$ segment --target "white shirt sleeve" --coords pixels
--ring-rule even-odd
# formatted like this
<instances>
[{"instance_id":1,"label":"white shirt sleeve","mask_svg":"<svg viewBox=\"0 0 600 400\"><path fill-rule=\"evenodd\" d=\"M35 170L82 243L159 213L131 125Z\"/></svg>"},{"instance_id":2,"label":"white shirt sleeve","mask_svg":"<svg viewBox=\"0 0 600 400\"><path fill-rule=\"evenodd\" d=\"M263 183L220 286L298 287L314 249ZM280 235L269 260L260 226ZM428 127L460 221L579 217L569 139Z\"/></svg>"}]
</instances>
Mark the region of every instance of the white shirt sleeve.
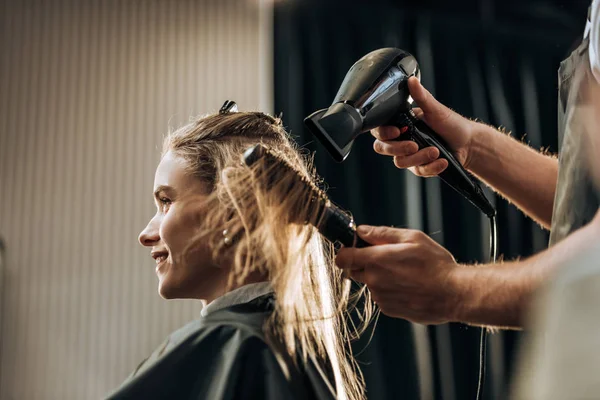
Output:
<instances>
[{"instance_id":1,"label":"white shirt sleeve","mask_svg":"<svg viewBox=\"0 0 600 400\"><path fill-rule=\"evenodd\" d=\"M600 84L600 0L593 0L591 7L591 12L589 25L586 28L586 32L589 36L589 51L590 67L595 78Z\"/></svg>"}]
</instances>

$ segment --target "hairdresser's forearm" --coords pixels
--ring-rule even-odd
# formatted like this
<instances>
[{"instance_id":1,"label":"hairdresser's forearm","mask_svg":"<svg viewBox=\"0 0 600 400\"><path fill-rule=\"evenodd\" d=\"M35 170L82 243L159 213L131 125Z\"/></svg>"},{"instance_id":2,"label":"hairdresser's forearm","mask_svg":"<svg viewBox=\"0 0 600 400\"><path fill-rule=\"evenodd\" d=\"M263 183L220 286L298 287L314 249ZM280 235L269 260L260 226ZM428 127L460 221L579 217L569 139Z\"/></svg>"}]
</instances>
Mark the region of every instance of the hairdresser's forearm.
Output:
<instances>
[{"instance_id":1,"label":"hairdresser's forearm","mask_svg":"<svg viewBox=\"0 0 600 400\"><path fill-rule=\"evenodd\" d=\"M524 260L504 263L479 266L466 266L456 271L455 279L463 296L455 320L472 324L505 327L522 327L523 317L531 302L532 297L536 291L548 278L556 268L569 267L569 261L600 238L600 219L598 214L593 222L575 232L556 245L536 255Z\"/></svg>"},{"instance_id":2,"label":"hairdresser's forearm","mask_svg":"<svg viewBox=\"0 0 600 400\"><path fill-rule=\"evenodd\" d=\"M491 127L483 124L477 124L477 131L474 137L471 152L471 160L468 166L470 171L536 221L549 229L551 220L558 170L558 162L556 158L542 154L534 149Z\"/></svg>"}]
</instances>

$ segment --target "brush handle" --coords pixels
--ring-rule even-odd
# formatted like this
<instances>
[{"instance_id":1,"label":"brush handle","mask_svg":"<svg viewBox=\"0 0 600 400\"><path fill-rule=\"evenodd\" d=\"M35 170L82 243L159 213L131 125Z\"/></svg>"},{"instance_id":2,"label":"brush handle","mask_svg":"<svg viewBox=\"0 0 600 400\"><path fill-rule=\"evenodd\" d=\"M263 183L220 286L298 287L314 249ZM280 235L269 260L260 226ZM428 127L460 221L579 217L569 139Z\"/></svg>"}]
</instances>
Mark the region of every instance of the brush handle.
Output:
<instances>
[{"instance_id":1,"label":"brush handle","mask_svg":"<svg viewBox=\"0 0 600 400\"><path fill-rule=\"evenodd\" d=\"M348 214L338 207L334 205L329 205L324 209L322 217L318 227L319 232L329 240L332 242L339 242L346 247L355 247L360 248L370 246L367 242L360 238L356 232L356 225L353 220Z\"/></svg>"}]
</instances>

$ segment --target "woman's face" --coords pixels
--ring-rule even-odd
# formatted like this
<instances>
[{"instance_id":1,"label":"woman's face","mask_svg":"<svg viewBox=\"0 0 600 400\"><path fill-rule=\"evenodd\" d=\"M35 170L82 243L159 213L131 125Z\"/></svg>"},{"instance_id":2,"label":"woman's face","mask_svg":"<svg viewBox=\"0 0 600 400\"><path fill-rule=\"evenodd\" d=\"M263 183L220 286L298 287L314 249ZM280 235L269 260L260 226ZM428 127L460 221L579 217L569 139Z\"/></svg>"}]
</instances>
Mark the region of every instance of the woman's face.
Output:
<instances>
[{"instance_id":1,"label":"woman's face","mask_svg":"<svg viewBox=\"0 0 600 400\"><path fill-rule=\"evenodd\" d=\"M181 298L196 298L210 301L224 293L227 280L228 269L216 266L211 260L211 253L209 248L201 244L186 253L186 250L197 233L203 218L207 190L205 183L187 172L185 160L169 151L163 157L156 170L154 185L154 198L157 208L157 212L139 236L140 243L151 250L151 254L156 262L156 271L159 281L158 289L161 296L166 299Z\"/></svg>"}]
</instances>

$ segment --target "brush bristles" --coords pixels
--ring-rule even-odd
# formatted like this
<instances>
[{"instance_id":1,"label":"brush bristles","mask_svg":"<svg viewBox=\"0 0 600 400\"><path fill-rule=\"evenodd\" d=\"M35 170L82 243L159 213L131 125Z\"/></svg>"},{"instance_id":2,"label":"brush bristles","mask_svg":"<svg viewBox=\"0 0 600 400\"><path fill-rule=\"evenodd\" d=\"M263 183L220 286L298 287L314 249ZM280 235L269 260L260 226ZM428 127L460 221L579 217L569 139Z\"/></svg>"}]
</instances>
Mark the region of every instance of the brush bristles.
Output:
<instances>
[{"instance_id":1,"label":"brush bristles","mask_svg":"<svg viewBox=\"0 0 600 400\"><path fill-rule=\"evenodd\" d=\"M273 150L261 144L249 148L244 154L243 162L250 167L259 185L263 186L264 192L269 194L274 198L288 203L290 214L290 222L303 224L308 223L314 226L318 227L325 209L330 203L325 193L302 171L296 168Z\"/></svg>"}]
</instances>

